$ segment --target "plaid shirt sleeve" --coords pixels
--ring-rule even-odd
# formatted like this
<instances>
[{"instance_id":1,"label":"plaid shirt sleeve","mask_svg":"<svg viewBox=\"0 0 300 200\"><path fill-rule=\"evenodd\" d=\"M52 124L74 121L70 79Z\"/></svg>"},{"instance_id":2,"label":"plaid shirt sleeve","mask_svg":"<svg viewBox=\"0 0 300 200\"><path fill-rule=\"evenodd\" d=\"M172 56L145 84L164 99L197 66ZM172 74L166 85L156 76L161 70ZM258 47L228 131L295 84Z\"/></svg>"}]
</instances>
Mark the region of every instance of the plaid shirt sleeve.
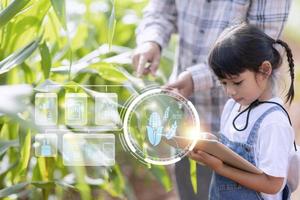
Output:
<instances>
[{"instance_id":1,"label":"plaid shirt sleeve","mask_svg":"<svg viewBox=\"0 0 300 200\"><path fill-rule=\"evenodd\" d=\"M157 43L163 48L168 44L170 37L172 33L176 32L177 14L175 0L151 0L145 9L143 19L140 23L138 27L136 32L137 38L137 45L145 42L152 41Z\"/></svg>"},{"instance_id":2,"label":"plaid shirt sleeve","mask_svg":"<svg viewBox=\"0 0 300 200\"><path fill-rule=\"evenodd\" d=\"M212 88L214 86L219 86L220 84L218 80L211 70L207 63L199 63L186 69L192 76L193 81L194 85L194 92L205 90Z\"/></svg>"},{"instance_id":3,"label":"plaid shirt sleeve","mask_svg":"<svg viewBox=\"0 0 300 200\"><path fill-rule=\"evenodd\" d=\"M257 26L261 28L267 34L275 39L279 38L281 34L288 17L289 12L291 3L291 0L252 0L246 18L246 22ZM215 86L221 85L213 73L210 69L207 63L199 63L199 64L186 68L191 74L193 79L194 85L194 92L203 90L207 90Z\"/></svg>"}]
</instances>

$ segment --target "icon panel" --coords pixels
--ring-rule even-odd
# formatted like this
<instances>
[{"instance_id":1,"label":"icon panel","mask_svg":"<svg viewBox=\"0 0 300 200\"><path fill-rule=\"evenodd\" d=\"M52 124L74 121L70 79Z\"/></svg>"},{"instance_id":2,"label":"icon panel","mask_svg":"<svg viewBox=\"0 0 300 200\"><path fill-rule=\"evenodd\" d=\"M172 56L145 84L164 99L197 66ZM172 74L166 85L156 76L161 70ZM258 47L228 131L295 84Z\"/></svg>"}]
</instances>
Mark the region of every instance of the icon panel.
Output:
<instances>
[{"instance_id":1,"label":"icon panel","mask_svg":"<svg viewBox=\"0 0 300 200\"><path fill-rule=\"evenodd\" d=\"M36 124L43 126L52 126L57 124L58 117L57 104L57 94L55 93L37 93L35 96L35 118Z\"/></svg>"},{"instance_id":2,"label":"icon panel","mask_svg":"<svg viewBox=\"0 0 300 200\"><path fill-rule=\"evenodd\" d=\"M115 164L115 136L112 134L81 134L67 133L63 135L63 161L64 165L71 166L111 166Z\"/></svg>"},{"instance_id":3,"label":"icon panel","mask_svg":"<svg viewBox=\"0 0 300 200\"><path fill-rule=\"evenodd\" d=\"M100 93L95 96L95 124L99 126L104 126L115 127L121 122L120 117L118 111L118 97L116 93Z\"/></svg>"},{"instance_id":4,"label":"icon panel","mask_svg":"<svg viewBox=\"0 0 300 200\"><path fill-rule=\"evenodd\" d=\"M38 157L56 157L57 155L57 135L55 134L38 134L36 135L35 136L35 141L34 145L35 149L35 155Z\"/></svg>"},{"instance_id":5,"label":"icon panel","mask_svg":"<svg viewBox=\"0 0 300 200\"><path fill-rule=\"evenodd\" d=\"M84 93L67 93L65 97L65 122L67 125L82 126L87 124L87 95Z\"/></svg>"}]
</instances>

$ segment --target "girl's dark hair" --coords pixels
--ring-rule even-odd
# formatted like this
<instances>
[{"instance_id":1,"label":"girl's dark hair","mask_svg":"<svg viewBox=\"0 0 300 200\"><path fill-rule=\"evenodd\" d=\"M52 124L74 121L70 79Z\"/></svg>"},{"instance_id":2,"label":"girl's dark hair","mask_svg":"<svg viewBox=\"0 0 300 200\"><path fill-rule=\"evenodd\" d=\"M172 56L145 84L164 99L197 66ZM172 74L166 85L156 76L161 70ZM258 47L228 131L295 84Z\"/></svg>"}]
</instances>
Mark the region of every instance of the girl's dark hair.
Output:
<instances>
[{"instance_id":1,"label":"girl's dark hair","mask_svg":"<svg viewBox=\"0 0 300 200\"><path fill-rule=\"evenodd\" d=\"M294 97L294 63L291 50L287 44L281 40L275 40L253 25L243 24L234 26L224 31L216 42L209 55L208 61L210 66L218 78L223 79L235 75L237 75L247 70L257 73L259 72L259 68L264 61L269 61L272 66L272 72L280 67L282 63L282 59L280 54L274 47L275 44L279 44L284 47L286 52L291 80L290 88L286 96L286 102L291 103Z\"/></svg>"}]
</instances>

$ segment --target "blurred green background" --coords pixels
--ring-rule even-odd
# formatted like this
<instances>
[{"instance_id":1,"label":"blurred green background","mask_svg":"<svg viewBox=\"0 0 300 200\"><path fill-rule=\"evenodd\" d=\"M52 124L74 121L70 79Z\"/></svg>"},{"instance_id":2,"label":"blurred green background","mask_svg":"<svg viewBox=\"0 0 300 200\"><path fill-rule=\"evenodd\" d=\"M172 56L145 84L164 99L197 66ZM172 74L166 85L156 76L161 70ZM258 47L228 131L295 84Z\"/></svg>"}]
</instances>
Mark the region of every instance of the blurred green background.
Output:
<instances>
[{"instance_id":1,"label":"blurred green background","mask_svg":"<svg viewBox=\"0 0 300 200\"><path fill-rule=\"evenodd\" d=\"M86 88L81 85L129 85L132 89L119 88L117 92L122 106L131 95L138 93L147 86L154 84L161 85L166 82L171 72L174 55L173 51L176 44L176 39L172 40L168 48L163 52L163 56L157 77L146 76L141 79L134 77L130 57L132 51L135 46L135 29L142 15L142 11L148 0L8 0L0 0L0 145L0 199L133 199L176 199L176 193L172 179L172 166L168 167L144 165L123 149L118 140L116 146L116 164L113 168L95 167L63 167L61 156L54 158L36 158L32 146L34 135L41 131L34 123L33 109L35 93L48 91L50 86L60 95L64 95L66 88L61 88L58 84L71 85L68 90L72 91L74 85L79 87L82 91L101 92L98 88ZM288 23L284 31L283 38L290 44L295 57L297 80L296 84L296 99L289 110L297 136L298 143L300 143L300 118L296 116L300 111L300 95L297 90L300 84L300 73L298 67L300 63L300 0L294 0ZM300 190L292 195L295 200L300 199ZM116 136L122 132L115 132Z\"/></svg>"}]
</instances>

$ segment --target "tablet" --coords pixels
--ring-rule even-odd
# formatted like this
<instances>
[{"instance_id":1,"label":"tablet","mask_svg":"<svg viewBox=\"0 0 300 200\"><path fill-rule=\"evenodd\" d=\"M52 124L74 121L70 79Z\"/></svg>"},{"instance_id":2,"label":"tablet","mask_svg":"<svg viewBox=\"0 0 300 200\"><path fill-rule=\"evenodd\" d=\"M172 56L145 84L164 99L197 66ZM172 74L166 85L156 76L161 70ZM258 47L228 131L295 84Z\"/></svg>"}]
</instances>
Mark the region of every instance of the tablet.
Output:
<instances>
[{"instance_id":1,"label":"tablet","mask_svg":"<svg viewBox=\"0 0 300 200\"><path fill-rule=\"evenodd\" d=\"M214 156L218 158L228 165L249 172L257 174L261 174L264 172L263 171L259 169L248 161L217 140L213 139L206 139L200 138L197 142L194 148L205 152ZM190 144L192 139L186 137L178 136L174 136L172 139L168 140L163 140L166 142L170 145L175 147L178 148L185 148Z\"/></svg>"}]
</instances>

